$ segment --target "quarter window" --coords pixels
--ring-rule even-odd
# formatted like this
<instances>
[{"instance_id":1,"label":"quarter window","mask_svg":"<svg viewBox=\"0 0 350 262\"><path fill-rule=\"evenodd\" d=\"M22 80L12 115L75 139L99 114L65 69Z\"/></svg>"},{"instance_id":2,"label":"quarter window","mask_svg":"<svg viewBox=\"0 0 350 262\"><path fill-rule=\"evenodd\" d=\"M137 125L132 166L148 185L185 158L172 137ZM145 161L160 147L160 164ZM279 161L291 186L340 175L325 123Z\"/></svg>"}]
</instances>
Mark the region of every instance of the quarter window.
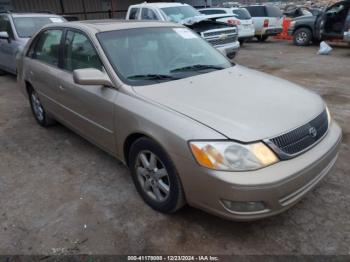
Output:
<instances>
[{"instance_id":1,"label":"quarter window","mask_svg":"<svg viewBox=\"0 0 350 262\"><path fill-rule=\"evenodd\" d=\"M55 66L58 66L59 60L59 52L60 44L62 36L62 30L47 30L40 34L38 42L36 44L33 55L33 58L44 62Z\"/></svg>"},{"instance_id":2,"label":"quarter window","mask_svg":"<svg viewBox=\"0 0 350 262\"><path fill-rule=\"evenodd\" d=\"M84 34L72 31L68 31L65 42L64 67L67 71L73 71L77 69L94 68L102 71L102 64L97 53L88 38Z\"/></svg>"},{"instance_id":3,"label":"quarter window","mask_svg":"<svg viewBox=\"0 0 350 262\"><path fill-rule=\"evenodd\" d=\"M157 16L154 11L148 8L142 8L141 15L141 19L144 20L158 20Z\"/></svg>"},{"instance_id":4,"label":"quarter window","mask_svg":"<svg viewBox=\"0 0 350 262\"><path fill-rule=\"evenodd\" d=\"M139 12L139 8L131 8L129 15L129 20L136 20L138 17Z\"/></svg>"}]
</instances>

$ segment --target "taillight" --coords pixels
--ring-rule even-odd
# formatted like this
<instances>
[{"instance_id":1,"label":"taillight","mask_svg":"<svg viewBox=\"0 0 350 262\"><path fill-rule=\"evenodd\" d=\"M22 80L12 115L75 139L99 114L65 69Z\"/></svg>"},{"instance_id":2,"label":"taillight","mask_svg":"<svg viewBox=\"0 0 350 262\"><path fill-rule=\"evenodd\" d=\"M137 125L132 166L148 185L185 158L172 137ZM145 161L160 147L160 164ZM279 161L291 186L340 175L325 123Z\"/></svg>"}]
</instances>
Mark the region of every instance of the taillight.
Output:
<instances>
[{"instance_id":1,"label":"taillight","mask_svg":"<svg viewBox=\"0 0 350 262\"><path fill-rule=\"evenodd\" d=\"M270 20L266 19L264 21L263 27L266 28L269 26L269 21Z\"/></svg>"},{"instance_id":2,"label":"taillight","mask_svg":"<svg viewBox=\"0 0 350 262\"><path fill-rule=\"evenodd\" d=\"M236 26L241 24L239 20L228 19L227 22L228 24L232 25L236 25Z\"/></svg>"}]
</instances>

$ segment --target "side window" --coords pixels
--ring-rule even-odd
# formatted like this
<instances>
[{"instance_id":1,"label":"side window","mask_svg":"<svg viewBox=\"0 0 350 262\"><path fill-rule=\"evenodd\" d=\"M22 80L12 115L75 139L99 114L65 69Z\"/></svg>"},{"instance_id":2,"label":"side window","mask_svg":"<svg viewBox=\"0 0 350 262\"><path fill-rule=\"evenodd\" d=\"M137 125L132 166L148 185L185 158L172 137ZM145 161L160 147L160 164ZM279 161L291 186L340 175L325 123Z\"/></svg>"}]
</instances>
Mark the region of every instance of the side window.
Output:
<instances>
[{"instance_id":1,"label":"side window","mask_svg":"<svg viewBox=\"0 0 350 262\"><path fill-rule=\"evenodd\" d=\"M89 40L84 34L72 31L68 31L65 42L64 63L63 68L69 71L73 71L77 69L94 68L102 71L102 64L96 51Z\"/></svg>"},{"instance_id":2,"label":"side window","mask_svg":"<svg viewBox=\"0 0 350 262\"><path fill-rule=\"evenodd\" d=\"M0 32L7 32L11 39L12 38L13 40L14 36L11 24L9 18L5 15L1 15L0 18Z\"/></svg>"},{"instance_id":3,"label":"side window","mask_svg":"<svg viewBox=\"0 0 350 262\"><path fill-rule=\"evenodd\" d=\"M252 17L265 17L267 16L266 11L264 6L249 6L245 7L249 12Z\"/></svg>"},{"instance_id":4,"label":"side window","mask_svg":"<svg viewBox=\"0 0 350 262\"><path fill-rule=\"evenodd\" d=\"M129 20L133 20L138 19L139 10L141 9L137 8L131 8L129 15Z\"/></svg>"},{"instance_id":5,"label":"side window","mask_svg":"<svg viewBox=\"0 0 350 262\"><path fill-rule=\"evenodd\" d=\"M154 11L148 8L142 8L141 15L141 19L144 20L158 20L157 16Z\"/></svg>"},{"instance_id":6,"label":"side window","mask_svg":"<svg viewBox=\"0 0 350 262\"><path fill-rule=\"evenodd\" d=\"M59 60L59 52L60 44L62 36L62 30L52 29L54 30L47 30L41 33L37 42L36 43L32 57L34 59L36 59L55 66L58 66Z\"/></svg>"}]
</instances>

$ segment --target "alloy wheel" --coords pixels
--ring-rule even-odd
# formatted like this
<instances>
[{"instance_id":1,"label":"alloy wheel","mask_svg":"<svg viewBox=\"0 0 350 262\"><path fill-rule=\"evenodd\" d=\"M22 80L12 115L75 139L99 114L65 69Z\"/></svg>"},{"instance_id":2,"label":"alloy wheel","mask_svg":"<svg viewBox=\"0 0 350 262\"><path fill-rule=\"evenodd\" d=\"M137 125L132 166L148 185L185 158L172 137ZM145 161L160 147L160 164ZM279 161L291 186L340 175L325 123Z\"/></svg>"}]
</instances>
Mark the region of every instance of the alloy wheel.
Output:
<instances>
[{"instance_id":1,"label":"alloy wheel","mask_svg":"<svg viewBox=\"0 0 350 262\"><path fill-rule=\"evenodd\" d=\"M157 202L162 203L166 201L169 196L170 190L170 179L167 171L164 165L155 154L149 151L141 151L138 155L135 166L137 177L143 191L152 199Z\"/></svg>"},{"instance_id":2,"label":"alloy wheel","mask_svg":"<svg viewBox=\"0 0 350 262\"><path fill-rule=\"evenodd\" d=\"M34 91L32 91L31 96L31 101L34 113L37 119L41 122L44 120L44 110L38 97L37 93Z\"/></svg>"}]
</instances>

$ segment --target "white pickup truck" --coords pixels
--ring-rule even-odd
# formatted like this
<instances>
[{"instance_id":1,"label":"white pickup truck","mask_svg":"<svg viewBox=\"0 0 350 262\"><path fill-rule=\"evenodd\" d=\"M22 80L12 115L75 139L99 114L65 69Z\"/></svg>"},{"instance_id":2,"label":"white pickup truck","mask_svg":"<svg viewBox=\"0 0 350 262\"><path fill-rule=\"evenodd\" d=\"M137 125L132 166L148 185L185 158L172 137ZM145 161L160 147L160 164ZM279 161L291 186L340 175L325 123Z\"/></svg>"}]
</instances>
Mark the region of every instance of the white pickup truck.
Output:
<instances>
[{"instance_id":1,"label":"white pickup truck","mask_svg":"<svg viewBox=\"0 0 350 262\"><path fill-rule=\"evenodd\" d=\"M231 59L235 56L240 47L240 44L238 40L238 30L237 26L229 25L223 22L216 21L215 17L208 18L190 5L179 3L143 3L141 4L133 5L129 6L126 18L128 20L152 20L169 21L182 24L188 27L197 33L221 52Z\"/></svg>"}]
</instances>

